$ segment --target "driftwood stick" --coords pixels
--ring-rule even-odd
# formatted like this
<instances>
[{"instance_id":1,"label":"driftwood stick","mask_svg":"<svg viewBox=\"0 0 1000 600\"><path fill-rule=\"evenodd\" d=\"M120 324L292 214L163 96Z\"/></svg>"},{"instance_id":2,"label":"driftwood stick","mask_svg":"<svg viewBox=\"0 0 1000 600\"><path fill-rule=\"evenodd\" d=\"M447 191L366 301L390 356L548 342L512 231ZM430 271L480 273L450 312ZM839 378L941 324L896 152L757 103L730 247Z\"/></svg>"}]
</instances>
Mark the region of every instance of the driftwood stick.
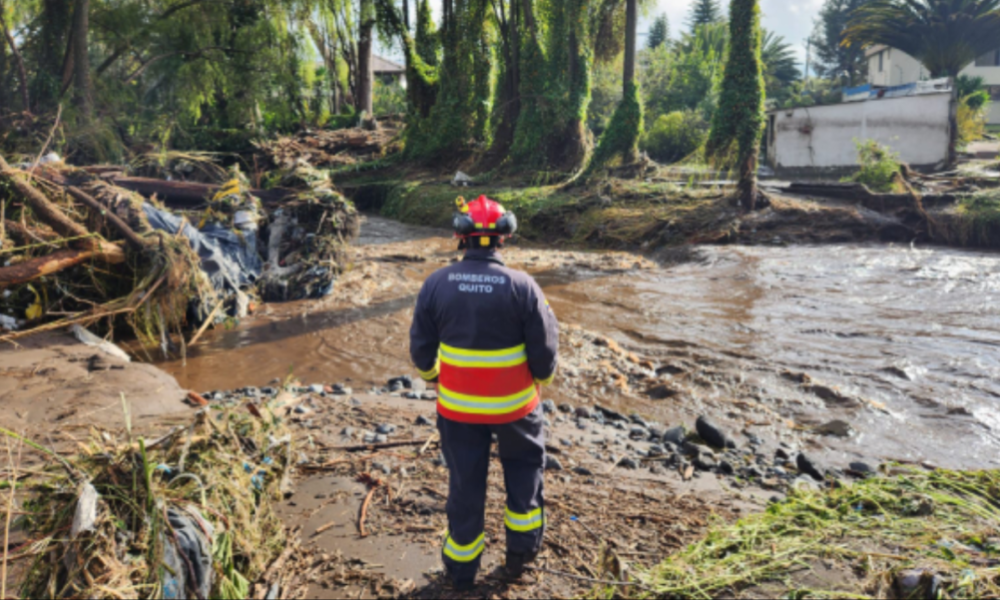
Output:
<instances>
[{"instance_id":1,"label":"driftwood stick","mask_svg":"<svg viewBox=\"0 0 1000 600\"><path fill-rule=\"evenodd\" d=\"M12 169L4 159L0 156L0 176L11 182L39 218L59 234L65 237L84 237L90 233L82 226L72 220L68 217L40 191L32 187L20 173ZM87 240L84 245L88 248L93 246L93 240Z\"/></svg>"},{"instance_id":2,"label":"driftwood stick","mask_svg":"<svg viewBox=\"0 0 1000 600\"><path fill-rule=\"evenodd\" d=\"M63 249L43 257L32 259L12 266L0 268L0 288L26 283L47 275L51 275L99 257L98 253L92 250ZM125 255L120 255L122 260L116 262L122 262Z\"/></svg>"},{"instance_id":3,"label":"driftwood stick","mask_svg":"<svg viewBox=\"0 0 1000 600\"><path fill-rule=\"evenodd\" d=\"M75 199L84 204L89 208L97 215L106 218L123 236L132 248L142 251L148 247L147 242L138 236L132 228L119 217L93 197L79 189L70 185L66 191Z\"/></svg>"},{"instance_id":4,"label":"driftwood stick","mask_svg":"<svg viewBox=\"0 0 1000 600\"><path fill-rule=\"evenodd\" d=\"M337 451L350 452L391 448L422 445L429 442L433 443L434 437L429 440L424 440L393 442L377 444L367 444L348 446L339 446L329 447L328 449Z\"/></svg>"}]
</instances>

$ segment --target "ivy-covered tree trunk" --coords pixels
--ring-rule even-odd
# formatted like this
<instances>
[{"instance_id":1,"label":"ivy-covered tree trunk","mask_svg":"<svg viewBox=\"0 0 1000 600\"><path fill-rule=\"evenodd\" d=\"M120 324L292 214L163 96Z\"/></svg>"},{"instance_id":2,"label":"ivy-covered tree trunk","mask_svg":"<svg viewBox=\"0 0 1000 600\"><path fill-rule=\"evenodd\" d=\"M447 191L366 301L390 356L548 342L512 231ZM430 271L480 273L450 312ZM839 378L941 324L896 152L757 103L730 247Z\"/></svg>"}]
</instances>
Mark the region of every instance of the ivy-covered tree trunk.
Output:
<instances>
[{"instance_id":1,"label":"ivy-covered tree trunk","mask_svg":"<svg viewBox=\"0 0 1000 600\"><path fill-rule=\"evenodd\" d=\"M513 143L516 125L521 111L520 88L520 59L521 37L520 28L522 0L511 0L508 11L504 2L497 3L497 17L500 27L502 70L497 97L497 113L498 124L494 133L493 141L484 161L487 168L501 163L507 156Z\"/></svg>"},{"instance_id":2,"label":"ivy-covered tree trunk","mask_svg":"<svg viewBox=\"0 0 1000 600\"><path fill-rule=\"evenodd\" d=\"M758 0L732 0L730 4L730 45L718 108L713 116L712 127L706 147L706 156L716 165L736 166L739 173L738 191L742 206L748 211L754 210L758 193L757 182L757 160L764 121L763 111L765 91L761 61L761 46L760 13Z\"/></svg>"},{"instance_id":3,"label":"ivy-covered tree trunk","mask_svg":"<svg viewBox=\"0 0 1000 600\"><path fill-rule=\"evenodd\" d=\"M624 64L623 75L623 96L598 144L584 175L588 176L614 159L620 157L625 165L638 161L638 143L643 127L643 107L635 77L637 30L637 0L626 0L626 19Z\"/></svg>"},{"instance_id":4,"label":"ivy-covered tree trunk","mask_svg":"<svg viewBox=\"0 0 1000 600\"><path fill-rule=\"evenodd\" d=\"M373 90L372 51L374 27L375 23L374 16L374 8L371 0L361 0L358 47L357 78L357 88L355 108L359 113L364 112L371 117L373 110Z\"/></svg>"},{"instance_id":5,"label":"ivy-covered tree trunk","mask_svg":"<svg viewBox=\"0 0 1000 600\"><path fill-rule=\"evenodd\" d=\"M27 75L22 56L17 47L16 42L7 25L6 21L3 17L3 12L5 9L4 3L0 0L0 26L3 30L3 34L4 38L3 45L9 46L12 55L17 66L18 76L20 82L21 98L24 112L31 112ZM6 48L4 51L4 66L6 63ZM0 79L0 85L5 85L4 79ZM1 102L0 106L4 106Z\"/></svg>"},{"instance_id":6,"label":"ivy-covered tree trunk","mask_svg":"<svg viewBox=\"0 0 1000 600\"><path fill-rule=\"evenodd\" d=\"M68 58L72 56L73 50L69 36L73 11L73 0L43 0L41 8L39 38L37 50L37 69L31 83L31 95L39 113L44 113L52 109L58 104L65 77L64 68Z\"/></svg>"},{"instance_id":7,"label":"ivy-covered tree trunk","mask_svg":"<svg viewBox=\"0 0 1000 600\"><path fill-rule=\"evenodd\" d=\"M72 23L72 33L74 61L74 104L83 120L89 120L92 115L92 94L90 74L90 66L88 57L89 19L90 0L75 0Z\"/></svg>"},{"instance_id":8,"label":"ivy-covered tree trunk","mask_svg":"<svg viewBox=\"0 0 1000 600\"><path fill-rule=\"evenodd\" d=\"M535 26L533 5L529 0L525 4L525 22L526 28L520 65L520 86L521 108L510 157L516 164L529 165L535 168L568 171L578 168L585 158L587 149L584 121L590 98L591 69L593 55L589 46L588 25L591 0L558 0L550 5L547 32Z\"/></svg>"}]
</instances>

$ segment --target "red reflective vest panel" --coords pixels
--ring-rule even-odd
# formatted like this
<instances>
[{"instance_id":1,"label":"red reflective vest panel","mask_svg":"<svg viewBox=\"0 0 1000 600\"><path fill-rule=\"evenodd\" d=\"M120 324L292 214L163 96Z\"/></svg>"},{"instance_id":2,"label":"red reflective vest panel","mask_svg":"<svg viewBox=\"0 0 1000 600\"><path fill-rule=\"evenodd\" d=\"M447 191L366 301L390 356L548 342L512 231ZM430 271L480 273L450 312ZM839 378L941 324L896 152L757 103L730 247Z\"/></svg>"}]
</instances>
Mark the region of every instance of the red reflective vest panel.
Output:
<instances>
[{"instance_id":1,"label":"red reflective vest panel","mask_svg":"<svg viewBox=\"0 0 1000 600\"><path fill-rule=\"evenodd\" d=\"M539 400L538 389L529 368L524 345L506 349L487 351L457 348L441 343L440 352L440 374L438 394L438 411L443 417L460 422L483 424L504 424L516 421L531 413L537 407Z\"/></svg>"}]
</instances>

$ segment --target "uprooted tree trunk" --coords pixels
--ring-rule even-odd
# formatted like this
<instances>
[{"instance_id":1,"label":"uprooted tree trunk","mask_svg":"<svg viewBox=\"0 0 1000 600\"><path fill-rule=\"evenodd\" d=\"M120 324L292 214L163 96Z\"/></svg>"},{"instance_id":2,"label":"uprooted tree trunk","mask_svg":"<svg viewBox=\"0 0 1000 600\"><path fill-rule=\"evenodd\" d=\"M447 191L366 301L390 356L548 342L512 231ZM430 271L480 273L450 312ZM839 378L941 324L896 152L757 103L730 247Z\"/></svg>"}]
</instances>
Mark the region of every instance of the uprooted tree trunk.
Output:
<instances>
[{"instance_id":1,"label":"uprooted tree trunk","mask_svg":"<svg viewBox=\"0 0 1000 600\"><path fill-rule=\"evenodd\" d=\"M0 268L0 288L27 283L44 276L51 275L93 260L101 260L108 263L107 257L96 251L91 250L63 249L46 256L33 259L7 267Z\"/></svg>"}]
</instances>

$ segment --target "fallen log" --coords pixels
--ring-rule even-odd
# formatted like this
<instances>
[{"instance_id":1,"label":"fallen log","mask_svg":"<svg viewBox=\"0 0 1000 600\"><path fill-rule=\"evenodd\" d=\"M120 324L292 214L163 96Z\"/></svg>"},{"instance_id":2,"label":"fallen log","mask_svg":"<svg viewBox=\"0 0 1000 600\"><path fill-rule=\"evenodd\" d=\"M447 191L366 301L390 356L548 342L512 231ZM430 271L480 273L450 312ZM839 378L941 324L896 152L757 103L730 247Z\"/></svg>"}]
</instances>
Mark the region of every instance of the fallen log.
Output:
<instances>
[{"instance_id":1,"label":"fallen log","mask_svg":"<svg viewBox=\"0 0 1000 600\"><path fill-rule=\"evenodd\" d=\"M24 175L12 169L1 156L0 159L0 178L5 179L15 187L38 218L52 228L57 233L68 238L84 238L89 236L90 232L67 216L41 192L30 185ZM94 240L88 238L80 241L76 244L78 248L88 249L94 247Z\"/></svg>"},{"instance_id":2,"label":"fallen log","mask_svg":"<svg viewBox=\"0 0 1000 600\"><path fill-rule=\"evenodd\" d=\"M189 182L168 181L148 178L126 177L117 177L108 180L114 185L140 194L148 198L154 196L168 204L184 207L196 207L204 205L208 199L215 195L222 186ZM255 189L248 192L265 203L277 203L293 195L293 191L284 189L262 190Z\"/></svg>"},{"instance_id":3,"label":"fallen log","mask_svg":"<svg viewBox=\"0 0 1000 600\"><path fill-rule=\"evenodd\" d=\"M112 264L117 264L125 261L125 255L121 248L108 244L110 248L116 249L118 253L104 254L98 250L63 249L49 255L33 259L14 265L0 268L0 288L26 283L47 275L51 275L92 260L99 260Z\"/></svg>"}]
</instances>

